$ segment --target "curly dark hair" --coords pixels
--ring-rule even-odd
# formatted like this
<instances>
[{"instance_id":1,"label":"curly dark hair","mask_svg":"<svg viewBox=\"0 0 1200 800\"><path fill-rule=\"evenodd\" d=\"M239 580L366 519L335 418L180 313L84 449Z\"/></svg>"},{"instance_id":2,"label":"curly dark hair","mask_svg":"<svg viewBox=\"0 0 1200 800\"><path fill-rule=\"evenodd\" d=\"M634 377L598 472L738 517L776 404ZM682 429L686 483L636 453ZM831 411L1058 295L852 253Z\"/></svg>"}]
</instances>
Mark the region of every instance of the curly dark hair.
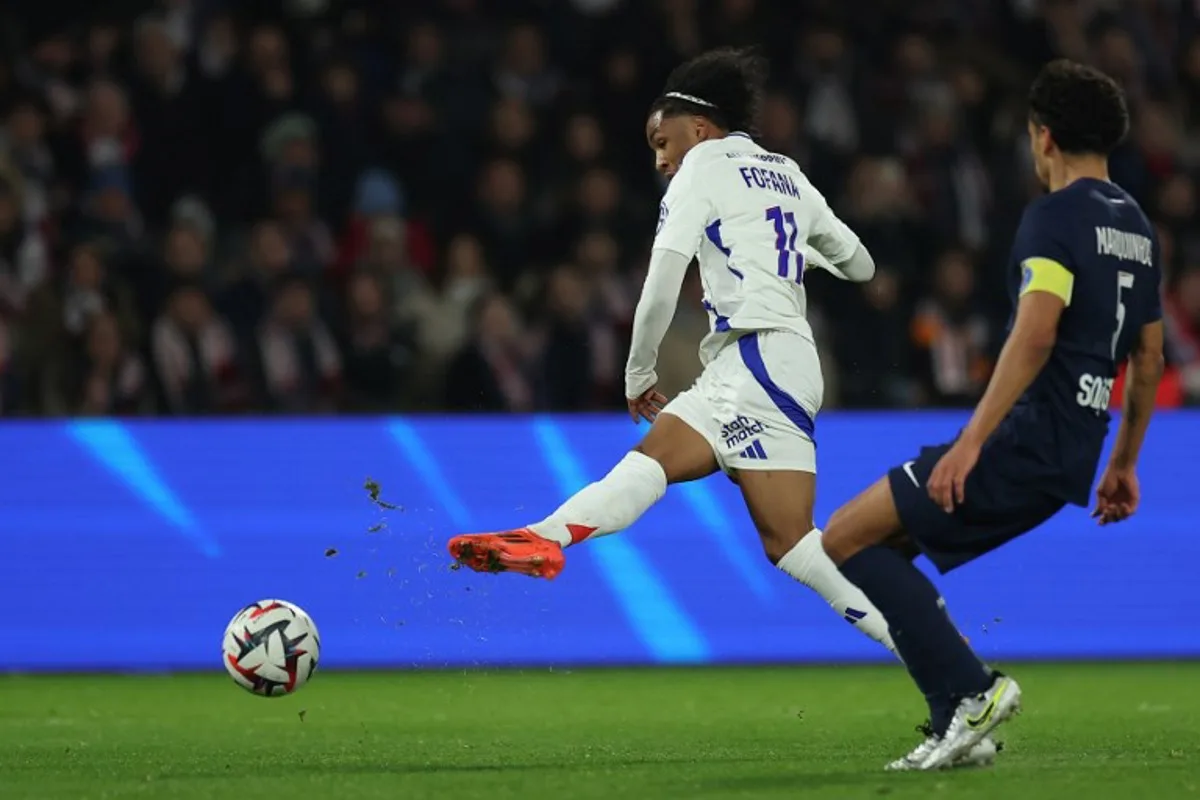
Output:
<instances>
[{"instance_id":1,"label":"curly dark hair","mask_svg":"<svg viewBox=\"0 0 1200 800\"><path fill-rule=\"evenodd\" d=\"M754 49L721 48L704 53L676 67L669 76L662 93L651 105L650 113L662 112L664 116L693 115L705 117L724 130L745 132L755 136L757 132L757 119L763 95L767 72L767 61Z\"/></svg>"},{"instance_id":2,"label":"curly dark hair","mask_svg":"<svg viewBox=\"0 0 1200 800\"><path fill-rule=\"evenodd\" d=\"M1095 68L1063 59L1046 64L1033 82L1029 96L1029 114L1032 121L1049 129L1052 139L1063 153L1108 155L1123 141L1129 129L1129 116L1123 91L1114 80Z\"/></svg>"}]
</instances>

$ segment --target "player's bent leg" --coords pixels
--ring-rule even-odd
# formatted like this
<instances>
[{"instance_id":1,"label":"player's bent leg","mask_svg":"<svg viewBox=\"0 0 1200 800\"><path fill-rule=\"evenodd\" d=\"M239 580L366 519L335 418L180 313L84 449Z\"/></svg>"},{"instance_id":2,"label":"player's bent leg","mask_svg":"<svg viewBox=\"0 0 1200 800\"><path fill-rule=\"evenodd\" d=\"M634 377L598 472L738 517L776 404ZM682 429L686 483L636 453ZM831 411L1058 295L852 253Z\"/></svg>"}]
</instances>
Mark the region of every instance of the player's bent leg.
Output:
<instances>
[{"instance_id":1,"label":"player's bent leg","mask_svg":"<svg viewBox=\"0 0 1200 800\"><path fill-rule=\"evenodd\" d=\"M947 614L940 593L907 555L888 545L903 528L905 518L896 501L895 482L909 480L906 469L898 478L896 472L877 482L832 516L824 540L825 550L847 578L857 585L888 620L889 629L900 656L913 679L929 703L932 729L930 736L908 755L887 766L891 769L928 769L931 758L938 754L938 766L954 766L979 746L984 736L960 735L952 752L945 749L944 740L961 708L961 698L979 696L991 688L995 677L972 652ZM920 489L919 480L901 484L908 514L930 525L947 524L940 518L913 513L926 507L917 503L932 503Z\"/></svg>"},{"instance_id":2,"label":"player's bent leg","mask_svg":"<svg viewBox=\"0 0 1200 800\"><path fill-rule=\"evenodd\" d=\"M816 591L839 615L890 650L894 650L885 619L866 598L862 591L841 574L822 548L822 532L813 525L812 518L816 481L815 473L792 470L743 470L738 471L738 482L751 517L759 533L768 559L789 576Z\"/></svg>"},{"instance_id":3,"label":"player's bent leg","mask_svg":"<svg viewBox=\"0 0 1200 800\"><path fill-rule=\"evenodd\" d=\"M666 409L657 418L647 434L634 450L656 461L662 469L668 484L682 483L707 477L717 471L719 467L710 441L686 419Z\"/></svg>"},{"instance_id":4,"label":"player's bent leg","mask_svg":"<svg viewBox=\"0 0 1200 800\"><path fill-rule=\"evenodd\" d=\"M883 477L833 513L826 525L823 540L824 549L835 564L840 565L857 553L873 545L899 543L902 526L892 495L888 479Z\"/></svg>"},{"instance_id":5,"label":"player's bent leg","mask_svg":"<svg viewBox=\"0 0 1200 800\"><path fill-rule=\"evenodd\" d=\"M643 441L629 453L603 478L583 488L548 517L525 528L510 531L456 536L449 543L450 553L458 563L477 571L494 572L517 572L535 577L554 578L565 566L563 549L591 538L617 532L632 524L664 495L667 484L703 477L715 471L717 467L712 448L702 434L678 417L665 413L660 415Z\"/></svg>"},{"instance_id":6,"label":"player's bent leg","mask_svg":"<svg viewBox=\"0 0 1200 800\"><path fill-rule=\"evenodd\" d=\"M963 685L976 686L990 684L989 671L973 655L945 610L946 604L932 583L911 562L917 551L905 535L889 477L882 477L831 516L823 538L824 548L846 577L851 579L886 616L899 655L929 704L930 726L925 732L925 738L915 749L887 765L888 770L904 771L929 769L930 760L937 754L938 766L986 766L995 761L997 747L986 733L970 740L961 735L953 751L947 751L943 743L955 717L958 693L946 691L945 669L951 669ZM940 654L935 651L941 646L947 650Z\"/></svg>"},{"instance_id":7,"label":"player's bent leg","mask_svg":"<svg viewBox=\"0 0 1200 800\"><path fill-rule=\"evenodd\" d=\"M743 470L737 472L737 480L751 518L759 534L767 558L776 566L813 528L813 508L815 500L816 478L815 473L790 470Z\"/></svg>"}]
</instances>

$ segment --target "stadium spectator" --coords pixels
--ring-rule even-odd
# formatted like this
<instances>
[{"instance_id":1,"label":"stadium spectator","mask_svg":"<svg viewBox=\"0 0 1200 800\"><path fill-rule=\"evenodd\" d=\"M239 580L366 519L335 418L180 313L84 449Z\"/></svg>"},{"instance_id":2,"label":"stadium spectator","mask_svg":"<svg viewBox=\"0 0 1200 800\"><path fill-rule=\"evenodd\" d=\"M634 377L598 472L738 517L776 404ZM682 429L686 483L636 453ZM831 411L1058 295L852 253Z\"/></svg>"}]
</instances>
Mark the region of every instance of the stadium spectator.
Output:
<instances>
[{"instance_id":1,"label":"stadium spectator","mask_svg":"<svg viewBox=\"0 0 1200 800\"><path fill-rule=\"evenodd\" d=\"M280 225L289 243L297 268L309 275L317 276L333 265L335 256L334 240L329 226L316 215L316 199L317 189L316 176L313 172L302 167L293 166L275 170L272 183L272 216Z\"/></svg>"},{"instance_id":2,"label":"stadium spectator","mask_svg":"<svg viewBox=\"0 0 1200 800\"><path fill-rule=\"evenodd\" d=\"M987 320L976 310L974 268L966 251L955 249L942 253L935 265L931 291L918 302L911 326L911 337L917 353L913 367L921 389L923 403L941 406L965 406L978 399L986 385L990 370L988 351L990 343Z\"/></svg>"},{"instance_id":3,"label":"stadium spectator","mask_svg":"<svg viewBox=\"0 0 1200 800\"><path fill-rule=\"evenodd\" d=\"M471 332L471 311L482 297L495 288L480 243L473 235L462 233L451 239L447 246L442 285L434 306L418 331L421 352L424 356L422 383L440 386L445 368L450 359L463 348Z\"/></svg>"},{"instance_id":4,"label":"stadium spectator","mask_svg":"<svg viewBox=\"0 0 1200 800\"><path fill-rule=\"evenodd\" d=\"M191 192L205 192L211 188L216 166L211 159L210 114L207 101L198 79L189 66L180 45L163 19L151 17L139 20L134 27L136 67L131 84L131 100L139 131L138 147L131 163L138 205L149 225L156 228L166 222L165 216L176 198Z\"/></svg>"},{"instance_id":5,"label":"stadium spectator","mask_svg":"<svg viewBox=\"0 0 1200 800\"><path fill-rule=\"evenodd\" d=\"M291 247L281 227L273 221L263 220L256 225L249 236L248 251L244 266L223 290L217 305L240 337L249 338L265 316L273 285L285 275L296 269Z\"/></svg>"},{"instance_id":6,"label":"stadium spectator","mask_svg":"<svg viewBox=\"0 0 1200 800\"><path fill-rule=\"evenodd\" d=\"M49 363L66 364L80 348L83 337L97 314L113 314L121 329L121 338L128 349L135 350L144 327L134 293L125 281L113 273L100 246L85 242L74 247L66 257L65 269L55 280L42 283L31 297L27 323L23 330L22 350L34 384L42 382L38 372L41 366Z\"/></svg>"},{"instance_id":7,"label":"stadium spectator","mask_svg":"<svg viewBox=\"0 0 1200 800\"><path fill-rule=\"evenodd\" d=\"M369 411L382 411L402 405L406 393L412 393L411 378L416 365L415 335L412 326L399 324L390 312L391 302L387 285L378 273L362 270L351 277L347 292L346 327L344 335L346 401L350 410Z\"/></svg>"},{"instance_id":8,"label":"stadium spectator","mask_svg":"<svg viewBox=\"0 0 1200 800\"><path fill-rule=\"evenodd\" d=\"M1168 348L1171 359L1178 368L1185 402L1191 405L1200 405L1200 268L1193 267L1183 272L1179 278L1176 288L1168 297L1164 308Z\"/></svg>"},{"instance_id":9,"label":"stadium spectator","mask_svg":"<svg viewBox=\"0 0 1200 800\"><path fill-rule=\"evenodd\" d=\"M368 250L359 266L359 270L369 272L385 284L387 293L391 300L388 314L396 325L412 332L431 324L436 305L436 297L426 277L410 260L407 246L406 229L402 220L397 217L379 216L371 224Z\"/></svg>"},{"instance_id":10,"label":"stadium spectator","mask_svg":"<svg viewBox=\"0 0 1200 800\"><path fill-rule=\"evenodd\" d=\"M247 387L243 368L232 328L214 312L205 288L197 282L181 280L165 302L163 312L151 331L151 352L161 388L163 409L169 414L196 415L235 411L247 402Z\"/></svg>"},{"instance_id":11,"label":"stadium spectator","mask_svg":"<svg viewBox=\"0 0 1200 800\"><path fill-rule=\"evenodd\" d=\"M308 279L294 274L284 277L276 288L269 313L259 327L257 335L257 359L260 383L267 407L271 410L294 413L328 412L335 409L343 391L343 375L342 358L330 330L319 314L316 297Z\"/></svg>"},{"instance_id":12,"label":"stadium spectator","mask_svg":"<svg viewBox=\"0 0 1200 800\"><path fill-rule=\"evenodd\" d=\"M855 332L851 335L835 335L834 347L835 359L842 367L840 375L841 383L839 399L842 405L852 408L891 407L904 407L917 404L917 382L911 378L913 357L908 328L909 321L903 302L901 282L895 271L885 263L878 266L872 281L859 287L845 287L843 305L846 315L855 318Z\"/></svg>"},{"instance_id":13,"label":"stadium spectator","mask_svg":"<svg viewBox=\"0 0 1200 800\"><path fill-rule=\"evenodd\" d=\"M9 111L5 125L0 130L0 153L7 152L11 167L9 179L14 185L19 183L21 215L26 227L27 236L40 232L40 226L46 223L51 212L50 199L56 176L56 159L46 140L46 116L40 103L29 96L17 101ZM41 252L37 257L41 260L47 259L40 235L36 238Z\"/></svg>"},{"instance_id":14,"label":"stadium spectator","mask_svg":"<svg viewBox=\"0 0 1200 800\"><path fill-rule=\"evenodd\" d=\"M528 200L526 177L521 165L510 159L495 159L485 166L480 178L476 216L471 226L482 243L498 283L506 290L514 287L526 267L535 244L537 233Z\"/></svg>"},{"instance_id":15,"label":"stadium spectator","mask_svg":"<svg viewBox=\"0 0 1200 800\"><path fill-rule=\"evenodd\" d=\"M44 393L46 408L50 413L79 416L133 415L147 413L154 408L148 373L140 356L131 351L123 336L117 317L109 312L103 311L90 318L81 348L72 350L69 357L58 361L46 375Z\"/></svg>"},{"instance_id":16,"label":"stadium spectator","mask_svg":"<svg viewBox=\"0 0 1200 800\"><path fill-rule=\"evenodd\" d=\"M479 299L472 315L472 336L450 362L446 375L443 404L452 410L494 412L508 411L519 412L534 410L536 361L528 338L509 300L502 294L493 292Z\"/></svg>"},{"instance_id":17,"label":"stadium spectator","mask_svg":"<svg viewBox=\"0 0 1200 800\"><path fill-rule=\"evenodd\" d=\"M163 241L161 259L151 259L151 266L145 272L141 289L144 308L161 309L165 307L169 295L179 283L190 282L203 289L211 300L215 281L214 269L211 258L209 241L196 225L185 221L179 221L169 228Z\"/></svg>"},{"instance_id":18,"label":"stadium spectator","mask_svg":"<svg viewBox=\"0 0 1200 800\"><path fill-rule=\"evenodd\" d=\"M426 224L406 217L406 196L403 187L390 172L379 168L369 168L358 177L352 211L337 246L336 279L341 281L364 256L369 246L371 228L374 221L384 218L399 218L404 226L403 234L407 259L424 273L430 273L436 260L436 247Z\"/></svg>"},{"instance_id":19,"label":"stadium spectator","mask_svg":"<svg viewBox=\"0 0 1200 800\"><path fill-rule=\"evenodd\" d=\"M132 180L128 169L119 165L109 165L91 171L82 202L81 213L72 232L75 239L101 242L112 255L113 260L127 263L138 258L145 248L145 228L140 211L134 202Z\"/></svg>"},{"instance_id":20,"label":"stadium spectator","mask_svg":"<svg viewBox=\"0 0 1200 800\"><path fill-rule=\"evenodd\" d=\"M48 271L46 247L38 227L27 222L24 205L25 197L21 184L21 178L13 168L0 173L0 308L15 315L23 311L30 293L47 278Z\"/></svg>"},{"instance_id":21,"label":"stadium spectator","mask_svg":"<svg viewBox=\"0 0 1200 800\"><path fill-rule=\"evenodd\" d=\"M532 24L520 23L509 29L501 57L496 67L494 81L499 94L504 97L519 99L538 107L544 107L553 102L561 90L563 81L555 68L547 62L546 47L542 31Z\"/></svg>"},{"instance_id":22,"label":"stadium spectator","mask_svg":"<svg viewBox=\"0 0 1200 800\"><path fill-rule=\"evenodd\" d=\"M140 138L130 111L127 93L119 84L110 79L100 78L91 83L88 89L77 138L72 149L72 158L79 164L75 169L90 170L114 166L129 167L138 151Z\"/></svg>"},{"instance_id":23,"label":"stadium spectator","mask_svg":"<svg viewBox=\"0 0 1200 800\"><path fill-rule=\"evenodd\" d=\"M542 337L540 376L542 407L559 411L579 411L612 406L615 399L619 399L624 360L616 351L609 326L594 294L595 285L574 265L560 267L552 272L547 283L544 303L547 310Z\"/></svg>"}]
</instances>

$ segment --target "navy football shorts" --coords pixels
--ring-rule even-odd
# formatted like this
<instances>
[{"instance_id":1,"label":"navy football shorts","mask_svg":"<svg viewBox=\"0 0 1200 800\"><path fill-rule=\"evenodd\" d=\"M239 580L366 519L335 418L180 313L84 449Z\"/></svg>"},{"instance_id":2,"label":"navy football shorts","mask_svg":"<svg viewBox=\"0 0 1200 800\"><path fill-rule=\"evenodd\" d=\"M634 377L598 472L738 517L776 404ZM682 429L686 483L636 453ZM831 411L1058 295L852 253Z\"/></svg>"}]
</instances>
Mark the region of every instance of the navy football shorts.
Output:
<instances>
[{"instance_id":1,"label":"navy football shorts","mask_svg":"<svg viewBox=\"0 0 1200 800\"><path fill-rule=\"evenodd\" d=\"M899 517L908 536L943 574L993 550L1040 525L1055 514L1066 504L1064 500L1043 492L1031 476L1045 471L1045 464L1032 465L1026 457L1005 441L991 441L983 450L974 470L969 474L964 487L965 501L949 515L931 499L927 492L927 481L939 459L950 449L952 443L922 448L920 456L888 471L889 481Z\"/></svg>"}]
</instances>

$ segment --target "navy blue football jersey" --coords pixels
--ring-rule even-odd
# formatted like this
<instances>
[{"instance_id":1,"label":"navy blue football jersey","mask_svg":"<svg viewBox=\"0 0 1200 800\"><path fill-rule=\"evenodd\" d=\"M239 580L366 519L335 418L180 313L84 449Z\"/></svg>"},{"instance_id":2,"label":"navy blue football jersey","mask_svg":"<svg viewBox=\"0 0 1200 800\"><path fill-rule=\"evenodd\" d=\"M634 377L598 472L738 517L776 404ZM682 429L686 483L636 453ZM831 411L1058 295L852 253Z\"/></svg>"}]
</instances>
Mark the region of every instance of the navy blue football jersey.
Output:
<instances>
[{"instance_id":1,"label":"navy blue football jersey","mask_svg":"<svg viewBox=\"0 0 1200 800\"><path fill-rule=\"evenodd\" d=\"M1161 275L1155 232L1137 203L1122 188L1103 180L1081 179L1028 205L1016 235L1008 268L1013 306L1028 291L1049 291L1062 298L1066 304L1058 326L1056 342L1048 362L1015 407L1008 422L1017 427L1012 432L1050 468L1042 478L1048 491L1070 502L1086 506L1109 425L1109 405L1118 367L1127 357L1142 326L1162 317L1160 294Z\"/></svg>"}]
</instances>

